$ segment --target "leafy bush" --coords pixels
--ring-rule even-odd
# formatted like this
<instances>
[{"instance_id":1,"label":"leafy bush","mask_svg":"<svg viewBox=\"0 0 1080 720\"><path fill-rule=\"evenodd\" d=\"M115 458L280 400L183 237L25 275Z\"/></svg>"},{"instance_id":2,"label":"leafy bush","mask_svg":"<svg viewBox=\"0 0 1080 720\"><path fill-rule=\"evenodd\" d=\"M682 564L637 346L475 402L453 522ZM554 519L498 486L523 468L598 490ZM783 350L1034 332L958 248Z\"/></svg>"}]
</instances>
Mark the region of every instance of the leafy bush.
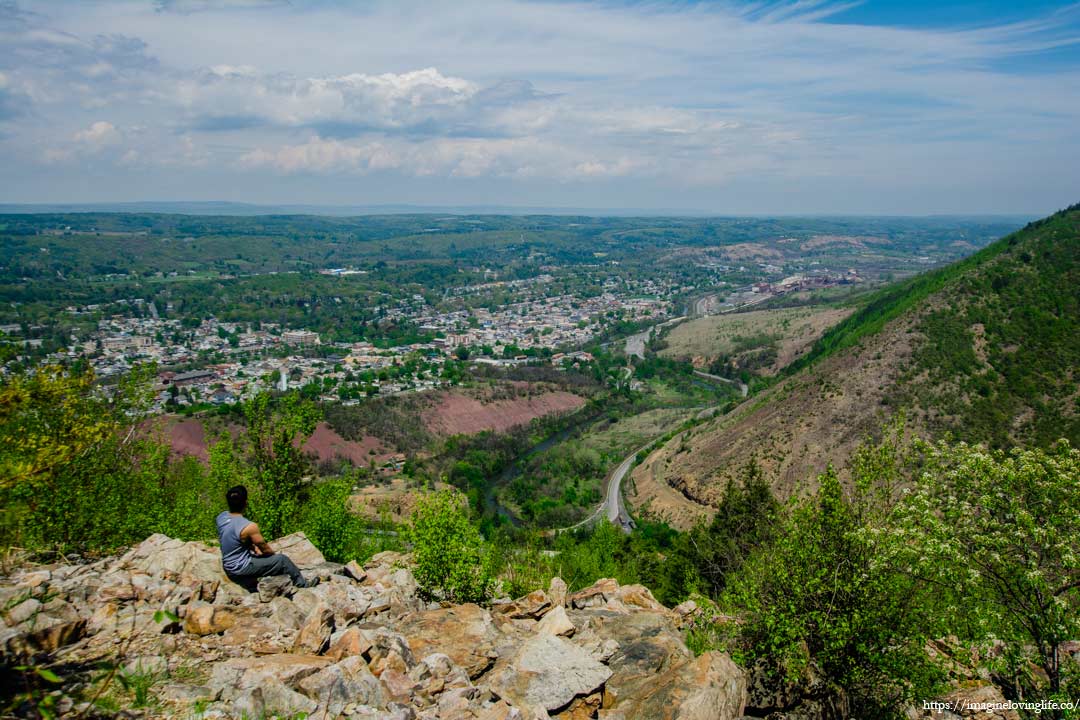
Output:
<instances>
[{"instance_id":1,"label":"leafy bush","mask_svg":"<svg viewBox=\"0 0 1080 720\"><path fill-rule=\"evenodd\" d=\"M493 584L489 557L479 530L470 521L460 495L451 491L442 491L424 496L418 501L407 535L413 546L416 579L421 589L431 596L438 597L454 602L470 602L483 601L490 596Z\"/></svg>"},{"instance_id":2,"label":"leafy bush","mask_svg":"<svg viewBox=\"0 0 1080 720\"><path fill-rule=\"evenodd\" d=\"M348 479L333 479L322 482L313 488L306 503L303 507L299 524L310 540L317 546L327 559L336 562L346 562L356 558L358 543L363 532L364 522L350 511L348 502L352 487Z\"/></svg>"},{"instance_id":3,"label":"leafy bush","mask_svg":"<svg viewBox=\"0 0 1080 720\"><path fill-rule=\"evenodd\" d=\"M774 543L749 561L725 593L725 605L744 618L741 653L746 661L762 658L785 669L789 679L797 679L814 663L831 683L846 689L857 717L894 717L904 703L918 697L931 697L941 675L924 651L925 640L941 630L922 582L884 562L888 555L880 540L866 533L878 525L889 506L887 498L870 490L880 478L870 476L857 477L854 496L846 497L836 473L831 469L820 477L819 493L790 507ZM864 461L861 468L878 472L894 466Z\"/></svg>"},{"instance_id":4,"label":"leafy bush","mask_svg":"<svg viewBox=\"0 0 1080 720\"><path fill-rule=\"evenodd\" d=\"M950 604L950 626L975 628L985 639L1000 638L1034 650L1034 661L1045 671L1052 692L1075 692L1079 687L1064 687L1062 643L1080 636L1080 475L1080 451L1062 441L1049 450L1017 450L1007 455L963 444L926 446L927 464L909 497L901 504L889 547L894 548L895 561L931 581L949 587L962 586L962 602Z\"/></svg>"}]
</instances>

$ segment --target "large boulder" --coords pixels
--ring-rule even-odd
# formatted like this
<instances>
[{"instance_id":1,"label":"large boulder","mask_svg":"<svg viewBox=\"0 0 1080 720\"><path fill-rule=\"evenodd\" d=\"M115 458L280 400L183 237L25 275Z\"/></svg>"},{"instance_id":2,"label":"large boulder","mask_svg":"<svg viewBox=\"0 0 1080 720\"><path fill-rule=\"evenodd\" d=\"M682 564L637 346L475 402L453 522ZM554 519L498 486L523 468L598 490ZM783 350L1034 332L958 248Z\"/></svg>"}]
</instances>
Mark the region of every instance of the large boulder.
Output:
<instances>
[{"instance_id":1,"label":"large boulder","mask_svg":"<svg viewBox=\"0 0 1080 720\"><path fill-rule=\"evenodd\" d=\"M316 673L332 664L330 659L319 656L291 654L278 654L258 657L248 657L231 659L214 665L207 685L212 689L222 691L222 696L228 699L243 690L257 687L270 682L280 683L290 687L296 687L305 678Z\"/></svg>"},{"instance_id":2,"label":"large boulder","mask_svg":"<svg viewBox=\"0 0 1080 720\"><path fill-rule=\"evenodd\" d=\"M501 638L489 612L475 604L465 604L451 607L418 612L407 615L395 624L396 630L406 637L415 656L422 657L434 652L446 653L455 664L464 668L474 680L491 668L497 656L496 646Z\"/></svg>"},{"instance_id":3,"label":"large boulder","mask_svg":"<svg viewBox=\"0 0 1080 720\"><path fill-rule=\"evenodd\" d=\"M385 702L384 694L378 679L371 673L364 659L358 656L351 656L302 679L299 683L300 691L320 704L320 708L329 717L337 717L349 703L353 703L381 707Z\"/></svg>"},{"instance_id":4,"label":"large boulder","mask_svg":"<svg viewBox=\"0 0 1080 720\"><path fill-rule=\"evenodd\" d=\"M183 631L200 636L221 633L231 628L236 623L237 615L234 611L223 607L212 605L202 605L188 608L183 621Z\"/></svg>"},{"instance_id":5,"label":"large boulder","mask_svg":"<svg viewBox=\"0 0 1080 720\"><path fill-rule=\"evenodd\" d=\"M297 532L269 542L275 553L285 553L302 571L310 571L324 567L328 563L318 549L306 536L303 532Z\"/></svg>"},{"instance_id":6,"label":"large boulder","mask_svg":"<svg viewBox=\"0 0 1080 720\"><path fill-rule=\"evenodd\" d=\"M743 673L725 653L708 652L695 659L679 664L656 676L637 678L634 682L612 690L610 699L605 698L605 706L611 706L602 716L607 720L635 720L640 717L661 720L733 720L742 716L746 700L746 680Z\"/></svg>"},{"instance_id":7,"label":"large boulder","mask_svg":"<svg viewBox=\"0 0 1080 720\"><path fill-rule=\"evenodd\" d=\"M293 647L293 652L318 655L328 649L334 629L334 616L332 610L324 605L320 605L311 612L297 634Z\"/></svg>"},{"instance_id":8,"label":"large boulder","mask_svg":"<svg viewBox=\"0 0 1080 720\"><path fill-rule=\"evenodd\" d=\"M575 698L587 696L602 688L612 674L609 668L569 641L551 634L538 634L521 644L506 665L490 680L490 686L499 696L543 719L545 713L556 712L569 706Z\"/></svg>"},{"instance_id":9,"label":"large boulder","mask_svg":"<svg viewBox=\"0 0 1080 720\"><path fill-rule=\"evenodd\" d=\"M200 581L230 582L222 569L220 552L216 549L199 542L186 542L160 534L154 534L119 558L114 568L134 573L141 573L154 578L190 576Z\"/></svg>"}]
</instances>

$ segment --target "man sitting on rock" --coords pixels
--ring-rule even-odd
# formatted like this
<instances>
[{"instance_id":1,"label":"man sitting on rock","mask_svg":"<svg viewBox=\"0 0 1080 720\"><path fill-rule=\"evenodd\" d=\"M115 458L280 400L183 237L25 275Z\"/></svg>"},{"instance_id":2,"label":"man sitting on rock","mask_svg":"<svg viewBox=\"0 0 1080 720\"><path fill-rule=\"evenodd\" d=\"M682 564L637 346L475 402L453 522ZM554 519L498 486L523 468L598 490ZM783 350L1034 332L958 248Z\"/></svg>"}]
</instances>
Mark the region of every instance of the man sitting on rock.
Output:
<instances>
[{"instance_id":1,"label":"man sitting on rock","mask_svg":"<svg viewBox=\"0 0 1080 720\"><path fill-rule=\"evenodd\" d=\"M221 512L216 518L217 531L221 550L223 570L231 580L251 591L256 590L259 577L288 575L296 587L314 587L319 581L317 577L306 580L297 566L284 554L275 552L263 537L257 524L244 517L243 513L247 507L247 489L240 484L229 489L226 494L229 510Z\"/></svg>"}]
</instances>

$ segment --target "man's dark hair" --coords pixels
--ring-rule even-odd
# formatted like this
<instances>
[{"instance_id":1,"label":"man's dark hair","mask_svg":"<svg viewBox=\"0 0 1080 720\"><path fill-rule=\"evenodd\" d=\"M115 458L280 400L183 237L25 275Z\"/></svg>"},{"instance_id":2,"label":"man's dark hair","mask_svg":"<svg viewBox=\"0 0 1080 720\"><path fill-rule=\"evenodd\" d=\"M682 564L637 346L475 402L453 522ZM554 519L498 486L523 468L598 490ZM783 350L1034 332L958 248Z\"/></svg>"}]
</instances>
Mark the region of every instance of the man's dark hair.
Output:
<instances>
[{"instance_id":1,"label":"man's dark hair","mask_svg":"<svg viewBox=\"0 0 1080 720\"><path fill-rule=\"evenodd\" d=\"M226 493L226 498L230 512L237 513L242 512L247 506L247 500L248 494L245 486L241 485L237 485L229 489Z\"/></svg>"}]
</instances>

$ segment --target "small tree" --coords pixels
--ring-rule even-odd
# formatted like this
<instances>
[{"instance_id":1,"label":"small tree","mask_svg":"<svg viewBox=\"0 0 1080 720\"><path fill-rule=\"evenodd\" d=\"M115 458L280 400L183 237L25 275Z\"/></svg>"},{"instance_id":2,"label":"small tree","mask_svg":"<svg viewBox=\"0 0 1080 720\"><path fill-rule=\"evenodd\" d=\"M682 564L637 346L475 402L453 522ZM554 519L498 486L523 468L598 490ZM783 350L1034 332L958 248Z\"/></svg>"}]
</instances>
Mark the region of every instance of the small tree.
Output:
<instances>
[{"instance_id":1,"label":"small tree","mask_svg":"<svg viewBox=\"0 0 1080 720\"><path fill-rule=\"evenodd\" d=\"M304 475L310 469L310 462L302 450L303 444L313 432L319 419L319 413L311 403L302 400L295 394L289 394L272 404L268 393L261 393L244 405L244 413L247 424L244 453L253 471L258 490L257 501L254 505L254 516L266 537L276 537L293 530L302 499L301 494Z\"/></svg>"},{"instance_id":2,"label":"small tree","mask_svg":"<svg viewBox=\"0 0 1080 720\"><path fill-rule=\"evenodd\" d=\"M431 595L455 602L473 602L489 598L492 588L490 566L482 537L477 528L470 523L460 495L451 491L440 491L423 497L418 501L408 533L416 565L415 576L422 590Z\"/></svg>"},{"instance_id":3,"label":"small tree","mask_svg":"<svg viewBox=\"0 0 1080 720\"><path fill-rule=\"evenodd\" d=\"M890 494L904 460L896 433L876 447L862 446L852 460L852 488L847 493L832 468L820 477L817 495L793 502L777 526L774 541L747 561L725 591L724 603L745 619L740 631L747 659L763 658L784 669L791 680L797 679L810 664L815 665L828 681L843 688L851 699L853 712L861 717L894 717L905 702L933 694L941 675L924 651L926 638L937 636L942 630L923 580L893 565L890 538L881 528L887 527L893 504Z\"/></svg>"},{"instance_id":4,"label":"small tree","mask_svg":"<svg viewBox=\"0 0 1080 720\"><path fill-rule=\"evenodd\" d=\"M950 587L962 587L965 609L989 634L1034 645L1038 662L1048 675L1051 692L1063 691L1060 644L1080 635L1080 454L1063 440L1049 450L1018 450L1005 454L963 444L926 445L927 466L902 507L896 547L910 549L909 564L916 572Z\"/></svg>"}]
</instances>

